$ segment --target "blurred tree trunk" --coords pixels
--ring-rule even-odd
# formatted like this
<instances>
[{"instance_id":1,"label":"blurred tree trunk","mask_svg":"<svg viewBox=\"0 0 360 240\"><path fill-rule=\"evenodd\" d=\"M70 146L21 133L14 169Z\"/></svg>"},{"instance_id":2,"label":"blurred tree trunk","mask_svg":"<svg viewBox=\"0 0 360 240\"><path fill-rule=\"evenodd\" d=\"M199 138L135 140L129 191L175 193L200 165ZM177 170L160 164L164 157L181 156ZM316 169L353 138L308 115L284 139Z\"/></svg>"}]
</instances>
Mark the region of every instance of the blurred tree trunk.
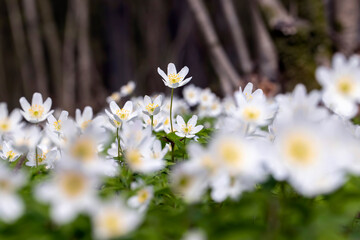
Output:
<instances>
[{"instance_id":1,"label":"blurred tree trunk","mask_svg":"<svg viewBox=\"0 0 360 240\"><path fill-rule=\"evenodd\" d=\"M45 43L47 47L50 59L50 66L53 86L53 91L52 91L54 95L55 103L60 103L61 101L62 71L61 52L61 44L57 26L56 25L53 16L53 10L49 1L50 0L38 0L39 7L42 20L42 24L44 32L44 37Z\"/></svg>"},{"instance_id":2,"label":"blurred tree trunk","mask_svg":"<svg viewBox=\"0 0 360 240\"><path fill-rule=\"evenodd\" d=\"M83 106L87 105L91 105L92 96L91 89L93 82L91 71L92 65L90 48L89 39L89 21L88 14L89 16L88 0L75 0L76 12L76 20L78 32L77 44L78 52L78 73L77 77L78 81L78 91L79 101Z\"/></svg>"},{"instance_id":3,"label":"blurred tree trunk","mask_svg":"<svg viewBox=\"0 0 360 240\"><path fill-rule=\"evenodd\" d=\"M106 32L106 43L107 47L106 50L108 57L106 71L107 69L108 83L110 91L118 91L118 89L133 77L131 60L133 56L130 54L132 49L130 41L131 34L130 29L131 23L129 13L130 12L129 5L122 1L105 0L104 10L106 22L105 28Z\"/></svg>"},{"instance_id":4,"label":"blurred tree trunk","mask_svg":"<svg viewBox=\"0 0 360 240\"><path fill-rule=\"evenodd\" d=\"M360 10L360 0L334 0L333 5L334 3L335 32L336 30L335 36L335 40L338 50L348 55L352 54L357 47L358 49L359 37Z\"/></svg>"},{"instance_id":5,"label":"blurred tree trunk","mask_svg":"<svg viewBox=\"0 0 360 240\"><path fill-rule=\"evenodd\" d=\"M38 16L36 7L35 0L23 0L24 15L25 15L27 31L29 44L32 57L32 62L34 67L35 73L35 79L37 88L42 94L49 95L47 83L46 71L45 66L44 55L39 28L38 20L37 16Z\"/></svg>"},{"instance_id":6,"label":"blurred tree trunk","mask_svg":"<svg viewBox=\"0 0 360 240\"><path fill-rule=\"evenodd\" d=\"M19 5L17 0L6 0L6 3L9 17L10 25L16 53L19 60L19 66L21 74L22 80L22 86L23 92L28 98L34 90L34 85L30 83L34 83L34 77L32 76L32 72L30 68L28 55L25 38L24 28L22 23L22 19Z\"/></svg>"},{"instance_id":7,"label":"blurred tree trunk","mask_svg":"<svg viewBox=\"0 0 360 240\"><path fill-rule=\"evenodd\" d=\"M69 111L69 112L73 112L75 108L76 86L75 82L76 78L75 61L75 46L76 28L74 10L74 5L72 0L69 0L68 3L66 19L64 38L63 55L63 65L62 63L63 71L62 102L63 107Z\"/></svg>"},{"instance_id":8,"label":"blurred tree trunk","mask_svg":"<svg viewBox=\"0 0 360 240\"><path fill-rule=\"evenodd\" d=\"M4 101L8 98L7 83L6 73L5 71L3 57L4 56L3 49L3 44L2 46L3 40L3 35L4 34L0 33L0 87L0 101Z\"/></svg>"}]
</instances>

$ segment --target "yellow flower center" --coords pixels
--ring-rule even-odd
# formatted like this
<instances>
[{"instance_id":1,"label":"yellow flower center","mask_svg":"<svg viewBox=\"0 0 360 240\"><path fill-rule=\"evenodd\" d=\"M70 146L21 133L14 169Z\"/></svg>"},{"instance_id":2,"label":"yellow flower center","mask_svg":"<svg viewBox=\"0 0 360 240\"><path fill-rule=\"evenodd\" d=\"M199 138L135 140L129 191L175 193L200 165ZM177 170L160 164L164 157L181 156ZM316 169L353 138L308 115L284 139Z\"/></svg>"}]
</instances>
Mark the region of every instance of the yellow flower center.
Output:
<instances>
[{"instance_id":1,"label":"yellow flower center","mask_svg":"<svg viewBox=\"0 0 360 240\"><path fill-rule=\"evenodd\" d=\"M81 138L72 146L71 151L70 151L75 158L81 160L79 161L87 162L91 161L95 158L96 154L96 144L90 139Z\"/></svg>"},{"instance_id":2,"label":"yellow flower center","mask_svg":"<svg viewBox=\"0 0 360 240\"><path fill-rule=\"evenodd\" d=\"M137 195L138 199L138 200L140 203L144 203L150 196L149 192L145 189L141 190L140 190Z\"/></svg>"},{"instance_id":3,"label":"yellow flower center","mask_svg":"<svg viewBox=\"0 0 360 240\"><path fill-rule=\"evenodd\" d=\"M171 84L175 84L179 82L184 78L182 77L180 77L179 74L170 74L168 75L169 81Z\"/></svg>"},{"instance_id":4,"label":"yellow flower center","mask_svg":"<svg viewBox=\"0 0 360 240\"><path fill-rule=\"evenodd\" d=\"M303 136L292 136L288 141L287 139L286 148L286 154L288 158L292 161L296 163L305 164L305 165L311 163L316 156L316 154L312 141Z\"/></svg>"},{"instance_id":5,"label":"yellow flower center","mask_svg":"<svg viewBox=\"0 0 360 240\"><path fill-rule=\"evenodd\" d=\"M336 86L337 86L338 91L342 94L346 96L350 95L353 92L354 88L354 82L352 78L348 76L344 76L339 79Z\"/></svg>"},{"instance_id":6,"label":"yellow flower center","mask_svg":"<svg viewBox=\"0 0 360 240\"><path fill-rule=\"evenodd\" d=\"M15 152L11 150L6 153L6 157L11 160L15 157Z\"/></svg>"},{"instance_id":7,"label":"yellow flower center","mask_svg":"<svg viewBox=\"0 0 360 240\"><path fill-rule=\"evenodd\" d=\"M5 191L9 191L10 189L11 191L12 185L8 180L4 179L0 179L0 190Z\"/></svg>"},{"instance_id":8,"label":"yellow flower center","mask_svg":"<svg viewBox=\"0 0 360 240\"><path fill-rule=\"evenodd\" d=\"M120 94L116 92L115 92L111 94L110 98L115 101L116 101L116 102L120 100Z\"/></svg>"},{"instance_id":9,"label":"yellow flower center","mask_svg":"<svg viewBox=\"0 0 360 240\"><path fill-rule=\"evenodd\" d=\"M111 238L119 236L123 234L124 230L121 226L122 226L121 220L119 215L116 213L111 211L107 211L104 215L100 217L99 222L99 227L105 230L106 230L107 233L109 238Z\"/></svg>"},{"instance_id":10,"label":"yellow flower center","mask_svg":"<svg viewBox=\"0 0 360 240\"><path fill-rule=\"evenodd\" d=\"M122 120L126 120L128 117L130 113L130 111L125 109L119 109L121 110L117 110L116 115Z\"/></svg>"},{"instance_id":11,"label":"yellow flower center","mask_svg":"<svg viewBox=\"0 0 360 240\"><path fill-rule=\"evenodd\" d=\"M238 145L232 142L225 142L220 145L220 149L219 150L221 158L228 164L231 165L235 165L239 164L243 157L241 150Z\"/></svg>"},{"instance_id":12,"label":"yellow flower center","mask_svg":"<svg viewBox=\"0 0 360 240\"><path fill-rule=\"evenodd\" d=\"M10 130L10 120L7 118L0 120L0 130L4 132L6 132Z\"/></svg>"},{"instance_id":13,"label":"yellow flower center","mask_svg":"<svg viewBox=\"0 0 360 240\"><path fill-rule=\"evenodd\" d=\"M258 109L254 108L248 108L244 109L243 115L245 119L245 120L250 121L255 121L259 118L260 114L260 111Z\"/></svg>"},{"instance_id":14,"label":"yellow flower center","mask_svg":"<svg viewBox=\"0 0 360 240\"><path fill-rule=\"evenodd\" d=\"M46 153L42 153L44 154L37 154L37 159L38 163L41 163L45 161L46 159Z\"/></svg>"},{"instance_id":15,"label":"yellow flower center","mask_svg":"<svg viewBox=\"0 0 360 240\"><path fill-rule=\"evenodd\" d=\"M156 105L153 103L148 104L146 107L145 107L147 111L151 114L153 114L156 108L160 106L157 104Z\"/></svg>"},{"instance_id":16,"label":"yellow flower center","mask_svg":"<svg viewBox=\"0 0 360 240\"><path fill-rule=\"evenodd\" d=\"M142 156L139 150L135 149L131 149L127 151L126 150L126 154L125 156L127 161L130 165L137 166L141 164L142 160Z\"/></svg>"},{"instance_id":17,"label":"yellow flower center","mask_svg":"<svg viewBox=\"0 0 360 240\"><path fill-rule=\"evenodd\" d=\"M53 124L54 127L56 131L60 131L61 129L61 120L57 120L59 121L55 121Z\"/></svg>"},{"instance_id":18,"label":"yellow flower center","mask_svg":"<svg viewBox=\"0 0 360 240\"><path fill-rule=\"evenodd\" d=\"M44 107L41 105L35 104L30 107L29 112L30 116L34 118L41 118L44 112Z\"/></svg>"},{"instance_id":19,"label":"yellow flower center","mask_svg":"<svg viewBox=\"0 0 360 240\"><path fill-rule=\"evenodd\" d=\"M75 172L69 172L71 173L62 174L64 175L60 177L60 187L68 198L74 198L80 195L84 192L86 185L86 181L85 177Z\"/></svg>"},{"instance_id":20,"label":"yellow flower center","mask_svg":"<svg viewBox=\"0 0 360 240\"><path fill-rule=\"evenodd\" d=\"M92 120L86 120L88 121L84 121L81 125L82 130L83 129L87 128L87 127L91 121Z\"/></svg>"},{"instance_id":21,"label":"yellow flower center","mask_svg":"<svg viewBox=\"0 0 360 240\"><path fill-rule=\"evenodd\" d=\"M188 124L182 126L182 131L187 134L188 134L192 131L193 127L190 125L186 125Z\"/></svg>"}]
</instances>

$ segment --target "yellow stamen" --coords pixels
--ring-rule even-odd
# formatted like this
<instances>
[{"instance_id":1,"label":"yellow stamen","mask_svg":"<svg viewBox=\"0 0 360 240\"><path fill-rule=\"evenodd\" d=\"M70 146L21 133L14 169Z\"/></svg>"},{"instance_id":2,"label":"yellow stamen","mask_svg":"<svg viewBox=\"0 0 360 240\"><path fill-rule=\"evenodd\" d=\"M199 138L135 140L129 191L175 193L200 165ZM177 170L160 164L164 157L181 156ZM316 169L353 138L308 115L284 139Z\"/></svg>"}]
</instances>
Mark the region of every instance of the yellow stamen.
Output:
<instances>
[{"instance_id":1,"label":"yellow stamen","mask_svg":"<svg viewBox=\"0 0 360 240\"><path fill-rule=\"evenodd\" d=\"M180 77L179 74L170 74L168 75L169 81L171 84L175 84L179 82L184 78L182 77Z\"/></svg>"},{"instance_id":2,"label":"yellow stamen","mask_svg":"<svg viewBox=\"0 0 360 240\"><path fill-rule=\"evenodd\" d=\"M30 116L34 118L41 118L44 112L44 107L41 105L35 104L30 107L29 112Z\"/></svg>"}]
</instances>

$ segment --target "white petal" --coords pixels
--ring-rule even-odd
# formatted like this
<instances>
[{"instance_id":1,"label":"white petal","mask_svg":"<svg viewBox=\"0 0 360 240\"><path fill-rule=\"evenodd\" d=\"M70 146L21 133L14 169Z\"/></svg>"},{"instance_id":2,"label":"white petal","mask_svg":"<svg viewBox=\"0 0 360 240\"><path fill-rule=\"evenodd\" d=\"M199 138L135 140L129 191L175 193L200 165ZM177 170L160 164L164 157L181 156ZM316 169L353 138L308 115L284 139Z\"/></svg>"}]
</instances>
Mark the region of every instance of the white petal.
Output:
<instances>
[{"instance_id":1,"label":"white petal","mask_svg":"<svg viewBox=\"0 0 360 240\"><path fill-rule=\"evenodd\" d=\"M19 101L22 108L26 113L30 108L30 105L28 101L27 101L25 97L21 97Z\"/></svg>"},{"instance_id":2,"label":"white petal","mask_svg":"<svg viewBox=\"0 0 360 240\"><path fill-rule=\"evenodd\" d=\"M91 120L93 117L93 111L91 107L90 106L86 106L83 113L83 120L86 121Z\"/></svg>"},{"instance_id":3,"label":"white petal","mask_svg":"<svg viewBox=\"0 0 360 240\"><path fill-rule=\"evenodd\" d=\"M179 73L179 75L181 78L185 78L189 71L189 69L186 65L185 67L183 67Z\"/></svg>"},{"instance_id":4,"label":"white petal","mask_svg":"<svg viewBox=\"0 0 360 240\"><path fill-rule=\"evenodd\" d=\"M195 126L197 122L198 118L196 115L194 115L189 119L188 124L188 125Z\"/></svg>"},{"instance_id":5,"label":"white petal","mask_svg":"<svg viewBox=\"0 0 360 240\"><path fill-rule=\"evenodd\" d=\"M177 124L181 126L184 125L185 125L184 119L179 115L176 117Z\"/></svg>"},{"instance_id":6,"label":"white petal","mask_svg":"<svg viewBox=\"0 0 360 240\"><path fill-rule=\"evenodd\" d=\"M43 103L42 95L41 94L36 92L36 93L33 94L32 101L32 105L36 104L38 105L42 105Z\"/></svg>"},{"instance_id":7,"label":"white petal","mask_svg":"<svg viewBox=\"0 0 360 240\"><path fill-rule=\"evenodd\" d=\"M167 75L174 74L176 74L177 73L175 65L173 63L169 63L167 69Z\"/></svg>"},{"instance_id":8,"label":"white petal","mask_svg":"<svg viewBox=\"0 0 360 240\"><path fill-rule=\"evenodd\" d=\"M52 102L51 98L47 98L43 105L44 105L44 111L45 113L49 111L51 108Z\"/></svg>"},{"instance_id":9,"label":"white petal","mask_svg":"<svg viewBox=\"0 0 360 240\"><path fill-rule=\"evenodd\" d=\"M119 106L117 105L115 101L111 101L109 105L110 105L110 109L113 114L116 114L117 111L120 110Z\"/></svg>"},{"instance_id":10,"label":"white petal","mask_svg":"<svg viewBox=\"0 0 360 240\"><path fill-rule=\"evenodd\" d=\"M133 108L133 105L131 101L127 101L124 106L124 109L130 111L128 112L132 112Z\"/></svg>"},{"instance_id":11,"label":"white petal","mask_svg":"<svg viewBox=\"0 0 360 240\"><path fill-rule=\"evenodd\" d=\"M159 75L164 79L162 80L169 81L168 77L163 70L161 70L158 66L157 70L159 74Z\"/></svg>"}]
</instances>

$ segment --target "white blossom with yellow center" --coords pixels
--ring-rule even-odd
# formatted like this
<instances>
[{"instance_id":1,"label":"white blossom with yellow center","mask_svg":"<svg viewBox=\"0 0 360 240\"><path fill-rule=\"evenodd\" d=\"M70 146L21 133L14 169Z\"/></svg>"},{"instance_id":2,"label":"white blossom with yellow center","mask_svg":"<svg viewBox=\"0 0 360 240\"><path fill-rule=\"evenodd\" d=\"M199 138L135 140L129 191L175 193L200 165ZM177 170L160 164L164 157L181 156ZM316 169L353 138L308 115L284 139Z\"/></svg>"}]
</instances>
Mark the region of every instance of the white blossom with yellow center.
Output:
<instances>
[{"instance_id":1,"label":"white blossom with yellow center","mask_svg":"<svg viewBox=\"0 0 360 240\"><path fill-rule=\"evenodd\" d=\"M189 68L187 67L186 66L181 69L179 73L178 74L175 66L173 63L169 63L168 66L167 70L167 74L165 74L165 72L159 68L157 70L163 81L165 85L171 88L175 88L183 86L187 83L192 79L192 77L186 78L185 80L185 78L189 71Z\"/></svg>"},{"instance_id":2,"label":"white blossom with yellow center","mask_svg":"<svg viewBox=\"0 0 360 240\"><path fill-rule=\"evenodd\" d=\"M162 105L162 96L160 95L155 98L154 101L149 97L150 96L145 95L143 103L141 104L143 113L150 116L156 115L160 112L160 108Z\"/></svg>"},{"instance_id":3,"label":"white blossom with yellow center","mask_svg":"<svg viewBox=\"0 0 360 240\"><path fill-rule=\"evenodd\" d=\"M127 101L122 109L116 104L117 103L113 101L111 102L110 103L110 108L111 112L116 120L120 122L125 122L130 120L136 116L136 112L133 112L133 104L131 101Z\"/></svg>"},{"instance_id":4,"label":"white blossom with yellow center","mask_svg":"<svg viewBox=\"0 0 360 240\"><path fill-rule=\"evenodd\" d=\"M201 125L196 126L198 117L195 115L191 117L187 123L186 124L184 120L179 114L176 118L176 122L177 122L174 127L176 131L175 134L180 137L191 138L195 137L195 133L196 134L203 129L203 126Z\"/></svg>"},{"instance_id":5,"label":"white blossom with yellow center","mask_svg":"<svg viewBox=\"0 0 360 240\"><path fill-rule=\"evenodd\" d=\"M334 112L345 118L351 118L355 116L358 111L358 105L360 102L360 65L358 56L352 56L348 59L343 55L338 53L333 56L332 68L324 67L322 66L317 68L316 73L316 77L322 88L323 93L322 98L324 104Z\"/></svg>"},{"instance_id":6,"label":"white blossom with yellow center","mask_svg":"<svg viewBox=\"0 0 360 240\"><path fill-rule=\"evenodd\" d=\"M80 213L90 213L92 209L96 206L96 189L98 181L97 177L93 175L89 175L81 170L80 170L78 166L70 164L59 165L57 169L53 172L54 176L49 180L39 185L35 188L35 196L37 200L46 203L50 203L51 207L50 213L52 220L59 224L67 223L71 221Z\"/></svg>"},{"instance_id":7,"label":"white blossom with yellow center","mask_svg":"<svg viewBox=\"0 0 360 240\"><path fill-rule=\"evenodd\" d=\"M21 112L24 118L28 121L32 123L36 123L44 121L51 113L52 115L53 109L51 112L50 110L52 102L50 98L47 98L45 102L43 102L42 95L39 93L34 93L32 99L32 101L31 106L29 103L24 97L20 98L20 103L23 110Z\"/></svg>"},{"instance_id":8,"label":"white blossom with yellow center","mask_svg":"<svg viewBox=\"0 0 360 240\"><path fill-rule=\"evenodd\" d=\"M116 198L101 204L100 204L96 212L92 216L94 231L94 237L97 239L108 239L117 238L125 235L136 228L139 225L142 218L140 213L134 210L130 209L123 203L121 199Z\"/></svg>"},{"instance_id":9,"label":"white blossom with yellow center","mask_svg":"<svg viewBox=\"0 0 360 240\"><path fill-rule=\"evenodd\" d=\"M68 117L68 112L66 111L62 111L60 114L59 119L57 119L52 115L49 116L47 120L48 124L48 128L52 131L59 134L63 132L62 129L62 127L65 121L67 121Z\"/></svg>"}]
</instances>

